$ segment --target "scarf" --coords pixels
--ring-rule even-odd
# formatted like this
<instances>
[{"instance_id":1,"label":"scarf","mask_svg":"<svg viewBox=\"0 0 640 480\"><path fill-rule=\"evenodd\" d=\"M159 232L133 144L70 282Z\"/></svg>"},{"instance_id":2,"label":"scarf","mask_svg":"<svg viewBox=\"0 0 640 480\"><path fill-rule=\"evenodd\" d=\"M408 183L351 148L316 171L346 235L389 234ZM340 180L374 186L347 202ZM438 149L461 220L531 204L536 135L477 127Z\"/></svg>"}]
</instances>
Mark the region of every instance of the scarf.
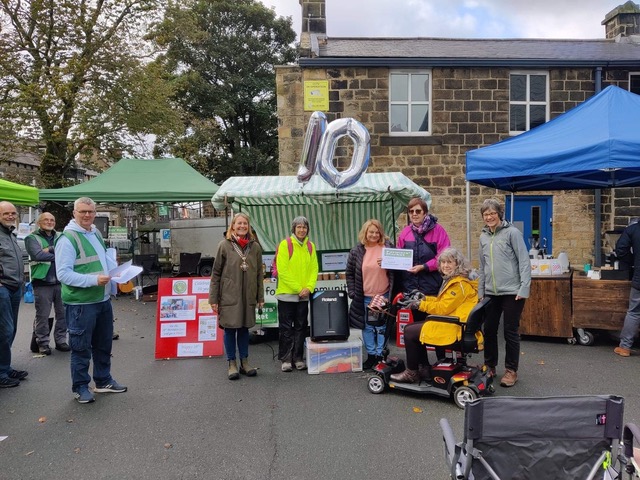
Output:
<instances>
[{"instance_id":1,"label":"scarf","mask_svg":"<svg viewBox=\"0 0 640 480\"><path fill-rule=\"evenodd\" d=\"M411 223L411 229L422 237L425 233L430 230L431 226L435 223L435 218L428 213L420 226L416 226L415 224Z\"/></svg>"},{"instance_id":2,"label":"scarf","mask_svg":"<svg viewBox=\"0 0 640 480\"><path fill-rule=\"evenodd\" d=\"M232 239L244 250L250 240L248 237L240 237L234 234L232 234Z\"/></svg>"}]
</instances>

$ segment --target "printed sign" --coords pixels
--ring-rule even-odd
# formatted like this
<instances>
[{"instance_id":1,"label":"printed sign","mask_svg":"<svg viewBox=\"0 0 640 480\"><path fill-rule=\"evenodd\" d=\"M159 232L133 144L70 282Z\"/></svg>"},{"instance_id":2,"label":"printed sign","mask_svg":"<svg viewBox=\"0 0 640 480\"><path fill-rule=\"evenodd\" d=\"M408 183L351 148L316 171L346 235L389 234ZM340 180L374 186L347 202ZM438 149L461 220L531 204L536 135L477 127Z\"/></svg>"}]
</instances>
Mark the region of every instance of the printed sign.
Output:
<instances>
[{"instance_id":1,"label":"printed sign","mask_svg":"<svg viewBox=\"0 0 640 480\"><path fill-rule=\"evenodd\" d=\"M158 303L157 307L155 357L157 359L220 356L224 353L222 330L218 331L218 317L213 312L208 302L209 279L205 279L185 277L186 278L160 278L158 285Z\"/></svg>"}]
</instances>

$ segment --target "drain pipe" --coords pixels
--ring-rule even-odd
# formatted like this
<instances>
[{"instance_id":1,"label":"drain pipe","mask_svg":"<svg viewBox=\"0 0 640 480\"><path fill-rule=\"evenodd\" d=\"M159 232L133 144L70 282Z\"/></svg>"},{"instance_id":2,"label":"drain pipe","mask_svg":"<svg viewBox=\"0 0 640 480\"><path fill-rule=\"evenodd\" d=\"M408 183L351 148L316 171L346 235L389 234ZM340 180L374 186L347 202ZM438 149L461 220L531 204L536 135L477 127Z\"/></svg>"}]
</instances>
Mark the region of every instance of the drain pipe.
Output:
<instances>
[{"instance_id":1,"label":"drain pipe","mask_svg":"<svg viewBox=\"0 0 640 480\"><path fill-rule=\"evenodd\" d=\"M602 189L595 189L594 194L595 220L594 251L594 265L599 268L602 264L602 243L601 236L602 216L601 212L602 204ZM595 71L595 94L601 93L602 88L602 67L597 67Z\"/></svg>"}]
</instances>

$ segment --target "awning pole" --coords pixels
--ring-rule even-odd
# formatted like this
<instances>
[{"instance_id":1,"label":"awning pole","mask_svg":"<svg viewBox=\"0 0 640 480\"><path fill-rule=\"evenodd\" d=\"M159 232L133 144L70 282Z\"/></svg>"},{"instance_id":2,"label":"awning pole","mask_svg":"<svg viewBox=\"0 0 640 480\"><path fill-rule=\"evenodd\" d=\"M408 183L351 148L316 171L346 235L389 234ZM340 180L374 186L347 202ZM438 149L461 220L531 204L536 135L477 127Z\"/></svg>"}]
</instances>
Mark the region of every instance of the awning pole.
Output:
<instances>
[{"instance_id":1,"label":"awning pole","mask_svg":"<svg viewBox=\"0 0 640 480\"><path fill-rule=\"evenodd\" d=\"M514 194L512 191L511 193L510 214L510 220L509 218L510 223L513 223L514 215Z\"/></svg>"},{"instance_id":2,"label":"awning pole","mask_svg":"<svg viewBox=\"0 0 640 480\"><path fill-rule=\"evenodd\" d=\"M471 262L471 221L470 198L470 186L469 181L466 181L466 199L467 233L467 257Z\"/></svg>"}]
</instances>

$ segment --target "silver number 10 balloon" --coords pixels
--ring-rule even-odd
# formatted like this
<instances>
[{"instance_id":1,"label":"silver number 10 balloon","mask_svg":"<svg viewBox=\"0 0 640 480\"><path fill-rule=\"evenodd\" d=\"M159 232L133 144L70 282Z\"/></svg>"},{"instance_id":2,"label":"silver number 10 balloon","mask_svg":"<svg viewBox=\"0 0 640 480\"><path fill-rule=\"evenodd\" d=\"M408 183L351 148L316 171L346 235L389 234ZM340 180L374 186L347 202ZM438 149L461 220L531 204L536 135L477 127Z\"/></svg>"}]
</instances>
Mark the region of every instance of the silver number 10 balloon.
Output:
<instances>
[{"instance_id":1,"label":"silver number 10 balloon","mask_svg":"<svg viewBox=\"0 0 640 480\"><path fill-rule=\"evenodd\" d=\"M327 125L325 115L321 112L314 112L311 116L305 138L301 160L297 179L305 184L317 170L325 181L335 188L345 188L356 183L368 167L370 156L370 134L363 124L352 118L344 118L335 120ZM333 162L333 158L338 141L345 136L349 137L354 143L353 152L351 163L347 169L341 172L336 169Z\"/></svg>"},{"instance_id":2,"label":"silver number 10 balloon","mask_svg":"<svg viewBox=\"0 0 640 480\"><path fill-rule=\"evenodd\" d=\"M299 182L304 183L308 182L315 172L316 168L316 163L318 148L320 145L322 137L326 129L327 121L325 114L319 111L314 111L311 116L305 135L300 164L298 169L297 178Z\"/></svg>"}]
</instances>

